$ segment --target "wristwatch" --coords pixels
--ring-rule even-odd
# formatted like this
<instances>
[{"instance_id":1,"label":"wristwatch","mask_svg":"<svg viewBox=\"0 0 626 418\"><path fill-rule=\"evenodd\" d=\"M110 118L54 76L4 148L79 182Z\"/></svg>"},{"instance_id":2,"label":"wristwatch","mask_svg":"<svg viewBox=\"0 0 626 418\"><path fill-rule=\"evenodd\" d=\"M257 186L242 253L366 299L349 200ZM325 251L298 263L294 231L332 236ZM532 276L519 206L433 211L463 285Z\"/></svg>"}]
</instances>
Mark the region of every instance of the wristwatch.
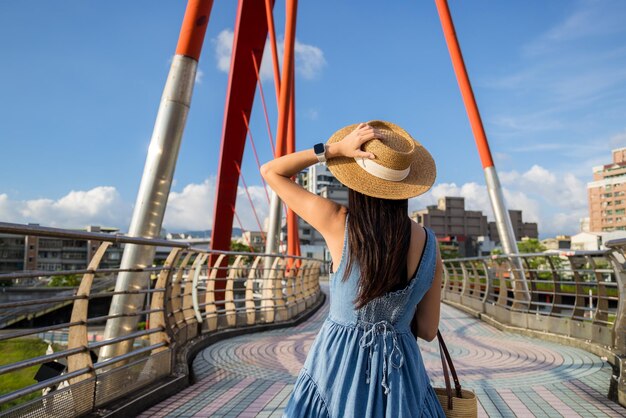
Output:
<instances>
[{"instance_id":1,"label":"wristwatch","mask_svg":"<svg viewBox=\"0 0 626 418\"><path fill-rule=\"evenodd\" d=\"M326 153L326 147L324 143L316 143L313 148L316 155L319 161L323 163L327 161L325 153Z\"/></svg>"}]
</instances>

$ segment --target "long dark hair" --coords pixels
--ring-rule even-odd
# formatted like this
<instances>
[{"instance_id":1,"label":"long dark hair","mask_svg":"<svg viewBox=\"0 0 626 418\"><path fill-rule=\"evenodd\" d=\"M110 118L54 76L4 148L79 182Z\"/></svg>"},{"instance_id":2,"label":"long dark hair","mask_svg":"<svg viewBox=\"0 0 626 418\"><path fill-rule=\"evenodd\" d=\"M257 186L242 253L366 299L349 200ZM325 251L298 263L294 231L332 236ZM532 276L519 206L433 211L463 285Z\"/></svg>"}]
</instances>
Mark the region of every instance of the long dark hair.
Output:
<instances>
[{"instance_id":1,"label":"long dark hair","mask_svg":"<svg viewBox=\"0 0 626 418\"><path fill-rule=\"evenodd\" d=\"M408 199L396 200L383 199L368 196L353 190L349 188L349 206L348 229L349 247L347 253L346 268L342 280L346 281L356 259L360 269L359 292L354 302L357 308L361 308L368 302L386 293L403 287L407 280L407 254L410 243L411 233L411 221L408 215Z\"/></svg>"}]
</instances>

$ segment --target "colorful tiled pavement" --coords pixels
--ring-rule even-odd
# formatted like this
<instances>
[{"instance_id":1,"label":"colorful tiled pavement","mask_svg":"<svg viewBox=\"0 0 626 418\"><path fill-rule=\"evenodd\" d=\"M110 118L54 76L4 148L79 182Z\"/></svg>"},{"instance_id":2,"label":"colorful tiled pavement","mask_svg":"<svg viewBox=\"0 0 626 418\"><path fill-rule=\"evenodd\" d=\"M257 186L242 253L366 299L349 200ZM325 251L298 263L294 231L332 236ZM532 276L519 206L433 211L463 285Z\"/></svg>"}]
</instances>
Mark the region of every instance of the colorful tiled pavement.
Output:
<instances>
[{"instance_id":1,"label":"colorful tiled pavement","mask_svg":"<svg viewBox=\"0 0 626 418\"><path fill-rule=\"evenodd\" d=\"M606 399L612 367L600 358L583 350L501 331L445 304L442 307L440 329L453 358L462 385L475 391L479 399L479 417L626 417L626 409ZM327 303L307 321L295 327L241 336L220 342L203 350L193 362L193 368L198 380L196 384L144 412L140 417L280 417L310 346L318 330L328 313ZM426 367L435 386L443 386L443 374L436 340L429 342L419 340Z\"/></svg>"}]
</instances>

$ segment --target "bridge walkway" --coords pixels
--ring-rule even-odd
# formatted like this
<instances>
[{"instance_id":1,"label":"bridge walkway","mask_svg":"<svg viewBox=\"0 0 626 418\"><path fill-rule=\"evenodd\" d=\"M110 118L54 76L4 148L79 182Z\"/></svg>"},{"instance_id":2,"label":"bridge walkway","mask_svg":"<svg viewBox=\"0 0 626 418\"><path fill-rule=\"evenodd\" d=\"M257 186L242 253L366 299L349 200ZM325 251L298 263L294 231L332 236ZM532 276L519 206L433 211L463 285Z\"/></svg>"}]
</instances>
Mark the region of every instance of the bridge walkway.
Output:
<instances>
[{"instance_id":1,"label":"bridge walkway","mask_svg":"<svg viewBox=\"0 0 626 418\"><path fill-rule=\"evenodd\" d=\"M475 391L479 397L479 417L626 417L626 409L607 399L612 368L608 362L584 350L500 330L446 304L442 304L440 329L452 356L462 385ZM146 418L169 417L280 417L310 346L328 312L328 298L323 307L304 323L294 327L246 335L224 340L201 351L192 363L197 383L174 396L163 401L139 415ZM424 361L434 386L443 386L443 374L436 340L429 342L419 340ZM322 285L323 291L328 294L328 285Z\"/></svg>"}]
</instances>

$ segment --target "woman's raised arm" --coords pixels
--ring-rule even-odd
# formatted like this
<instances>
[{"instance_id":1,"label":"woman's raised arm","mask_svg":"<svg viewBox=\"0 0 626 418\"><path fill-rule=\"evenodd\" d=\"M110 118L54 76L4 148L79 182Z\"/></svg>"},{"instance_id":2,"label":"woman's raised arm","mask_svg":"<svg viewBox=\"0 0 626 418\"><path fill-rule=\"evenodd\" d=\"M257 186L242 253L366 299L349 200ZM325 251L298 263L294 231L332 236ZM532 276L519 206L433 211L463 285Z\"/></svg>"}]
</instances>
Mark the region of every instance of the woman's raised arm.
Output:
<instances>
[{"instance_id":1,"label":"woman's raised arm","mask_svg":"<svg viewBox=\"0 0 626 418\"><path fill-rule=\"evenodd\" d=\"M268 162L261 166L261 174L268 184L277 194L285 204L324 236L333 228L333 222L328 222L340 213L341 205L312 193L303 188L290 179L291 177L319 161L312 148L280 157ZM366 124L361 124L341 141L326 146L326 159L342 156L349 157L374 158L373 154L360 149L361 145L375 137L377 133L375 129Z\"/></svg>"}]
</instances>

